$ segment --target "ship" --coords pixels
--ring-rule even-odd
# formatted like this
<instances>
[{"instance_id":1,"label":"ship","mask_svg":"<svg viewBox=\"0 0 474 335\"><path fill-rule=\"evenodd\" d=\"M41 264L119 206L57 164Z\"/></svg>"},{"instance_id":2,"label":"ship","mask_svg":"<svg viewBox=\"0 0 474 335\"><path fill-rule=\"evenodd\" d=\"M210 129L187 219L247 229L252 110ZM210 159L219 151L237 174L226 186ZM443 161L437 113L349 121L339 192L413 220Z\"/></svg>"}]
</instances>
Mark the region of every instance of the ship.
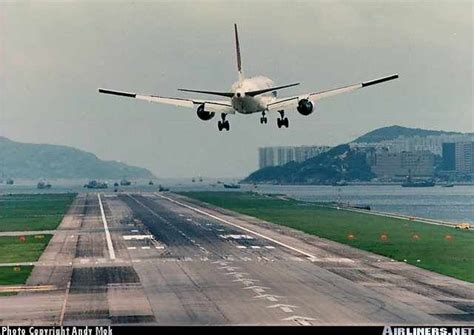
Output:
<instances>
[{"instance_id":1,"label":"ship","mask_svg":"<svg viewBox=\"0 0 474 335\"><path fill-rule=\"evenodd\" d=\"M342 180L341 181L337 181L333 183L332 182L332 186L348 186L348 183L346 181Z\"/></svg>"},{"instance_id":2,"label":"ship","mask_svg":"<svg viewBox=\"0 0 474 335\"><path fill-rule=\"evenodd\" d=\"M9 185L13 185L14 184L14 180L10 178L9 177L6 181L6 184Z\"/></svg>"},{"instance_id":3,"label":"ship","mask_svg":"<svg viewBox=\"0 0 474 335\"><path fill-rule=\"evenodd\" d=\"M154 182L150 180L148 183L149 186L153 186L154 184Z\"/></svg>"},{"instance_id":4,"label":"ship","mask_svg":"<svg viewBox=\"0 0 474 335\"><path fill-rule=\"evenodd\" d=\"M443 185L442 186L442 187L449 188L454 187L454 184L452 183L447 183Z\"/></svg>"},{"instance_id":5,"label":"ship","mask_svg":"<svg viewBox=\"0 0 474 335\"><path fill-rule=\"evenodd\" d=\"M37 183L37 189L49 189L53 186L50 183L42 180Z\"/></svg>"},{"instance_id":6,"label":"ship","mask_svg":"<svg viewBox=\"0 0 474 335\"><path fill-rule=\"evenodd\" d=\"M432 180L431 179L427 180L414 181L409 177L407 177L407 180L403 183L400 185L403 187L413 187L411 188L418 187L433 187L435 186L435 182Z\"/></svg>"},{"instance_id":7,"label":"ship","mask_svg":"<svg viewBox=\"0 0 474 335\"><path fill-rule=\"evenodd\" d=\"M239 189L242 187L238 184L223 184L224 188L231 189Z\"/></svg>"}]
</instances>

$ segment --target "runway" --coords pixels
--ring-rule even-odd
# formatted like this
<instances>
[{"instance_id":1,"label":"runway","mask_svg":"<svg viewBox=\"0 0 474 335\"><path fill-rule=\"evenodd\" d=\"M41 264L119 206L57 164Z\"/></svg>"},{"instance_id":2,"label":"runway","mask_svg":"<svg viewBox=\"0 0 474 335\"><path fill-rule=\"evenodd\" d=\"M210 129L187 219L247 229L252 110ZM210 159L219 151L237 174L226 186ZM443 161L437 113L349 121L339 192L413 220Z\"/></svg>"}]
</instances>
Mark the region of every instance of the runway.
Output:
<instances>
[{"instance_id":1,"label":"runway","mask_svg":"<svg viewBox=\"0 0 474 335\"><path fill-rule=\"evenodd\" d=\"M102 194L89 193L79 195L37 264L28 282L28 287L49 285L50 290L21 292L16 296L0 298L0 324L85 324L204 325L350 325L474 323L474 285L333 242L197 202L175 194L166 193Z\"/></svg>"}]
</instances>

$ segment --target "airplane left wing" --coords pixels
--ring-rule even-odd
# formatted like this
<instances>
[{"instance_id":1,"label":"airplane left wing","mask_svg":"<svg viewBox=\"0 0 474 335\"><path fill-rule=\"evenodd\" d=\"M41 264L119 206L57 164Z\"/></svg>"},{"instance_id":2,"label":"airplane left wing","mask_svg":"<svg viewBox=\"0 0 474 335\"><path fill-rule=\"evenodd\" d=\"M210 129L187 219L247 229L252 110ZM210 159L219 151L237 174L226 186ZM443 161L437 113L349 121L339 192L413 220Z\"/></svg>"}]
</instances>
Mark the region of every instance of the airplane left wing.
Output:
<instances>
[{"instance_id":1,"label":"airplane left wing","mask_svg":"<svg viewBox=\"0 0 474 335\"><path fill-rule=\"evenodd\" d=\"M213 112L229 114L234 114L235 111L229 101L224 101L205 100L199 99L191 99L171 97L166 97L151 95L146 95L135 93L105 89L99 88L99 93L114 95L142 100L150 102L160 103L170 105L189 108L194 108L198 105L205 105L205 110L209 112Z\"/></svg>"},{"instance_id":2,"label":"airplane left wing","mask_svg":"<svg viewBox=\"0 0 474 335\"><path fill-rule=\"evenodd\" d=\"M398 74L393 74L395 75L388 76L373 80L367 81L357 84L351 85L329 90L319 92L309 93L291 97L278 99L268 104L267 107L269 110L282 109L294 107L298 105L299 100L304 99L308 99L314 101L324 98L344 93L348 93L354 91L358 89L388 81L398 78Z\"/></svg>"}]
</instances>

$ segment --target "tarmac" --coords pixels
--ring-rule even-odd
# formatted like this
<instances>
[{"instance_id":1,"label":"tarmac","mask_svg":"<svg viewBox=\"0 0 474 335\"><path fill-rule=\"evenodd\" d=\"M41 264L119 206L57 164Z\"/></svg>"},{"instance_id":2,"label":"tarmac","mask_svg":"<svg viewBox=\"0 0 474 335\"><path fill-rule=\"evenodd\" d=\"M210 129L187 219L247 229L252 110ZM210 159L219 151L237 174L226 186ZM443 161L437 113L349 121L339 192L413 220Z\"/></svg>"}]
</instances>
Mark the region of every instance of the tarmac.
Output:
<instances>
[{"instance_id":1,"label":"tarmac","mask_svg":"<svg viewBox=\"0 0 474 335\"><path fill-rule=\"evenodd\" d=\"M79 194L35 267L25 286L14 296L0 296L0 324L31 325L116 325L129 324L152 325L387 325L474 324L474 285L324 239L202 203L175 194L165 193L101 193L100 197L95 193Z\"/></svg>"}]
</instances>

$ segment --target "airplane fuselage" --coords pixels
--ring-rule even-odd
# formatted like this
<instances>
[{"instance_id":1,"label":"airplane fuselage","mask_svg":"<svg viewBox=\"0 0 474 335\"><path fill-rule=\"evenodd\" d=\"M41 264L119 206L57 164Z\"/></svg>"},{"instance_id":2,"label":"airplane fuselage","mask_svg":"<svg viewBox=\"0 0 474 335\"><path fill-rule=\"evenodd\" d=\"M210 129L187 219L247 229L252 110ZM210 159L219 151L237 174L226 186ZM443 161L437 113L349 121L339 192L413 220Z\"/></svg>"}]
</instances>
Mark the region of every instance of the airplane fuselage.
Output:
<instances>
[{"instance_id":1,"label":"airplane fuselage","mask_svg":"<svg viewBox=\"0 0 474 335\"><path fill-rule=\"evenodd\" d=\"M236 82L232 85L231 92L234 92L234 95L231 99L232 106L236 112L243 114L261 113L267 110L267 105L271 102L275 100L274 96L263 95L251 96L246 95L245 92L259 90L268 88L273 85L273 81L266 77L261 76L257 77L242 79Z\"/></svg>"}]
</instances>

